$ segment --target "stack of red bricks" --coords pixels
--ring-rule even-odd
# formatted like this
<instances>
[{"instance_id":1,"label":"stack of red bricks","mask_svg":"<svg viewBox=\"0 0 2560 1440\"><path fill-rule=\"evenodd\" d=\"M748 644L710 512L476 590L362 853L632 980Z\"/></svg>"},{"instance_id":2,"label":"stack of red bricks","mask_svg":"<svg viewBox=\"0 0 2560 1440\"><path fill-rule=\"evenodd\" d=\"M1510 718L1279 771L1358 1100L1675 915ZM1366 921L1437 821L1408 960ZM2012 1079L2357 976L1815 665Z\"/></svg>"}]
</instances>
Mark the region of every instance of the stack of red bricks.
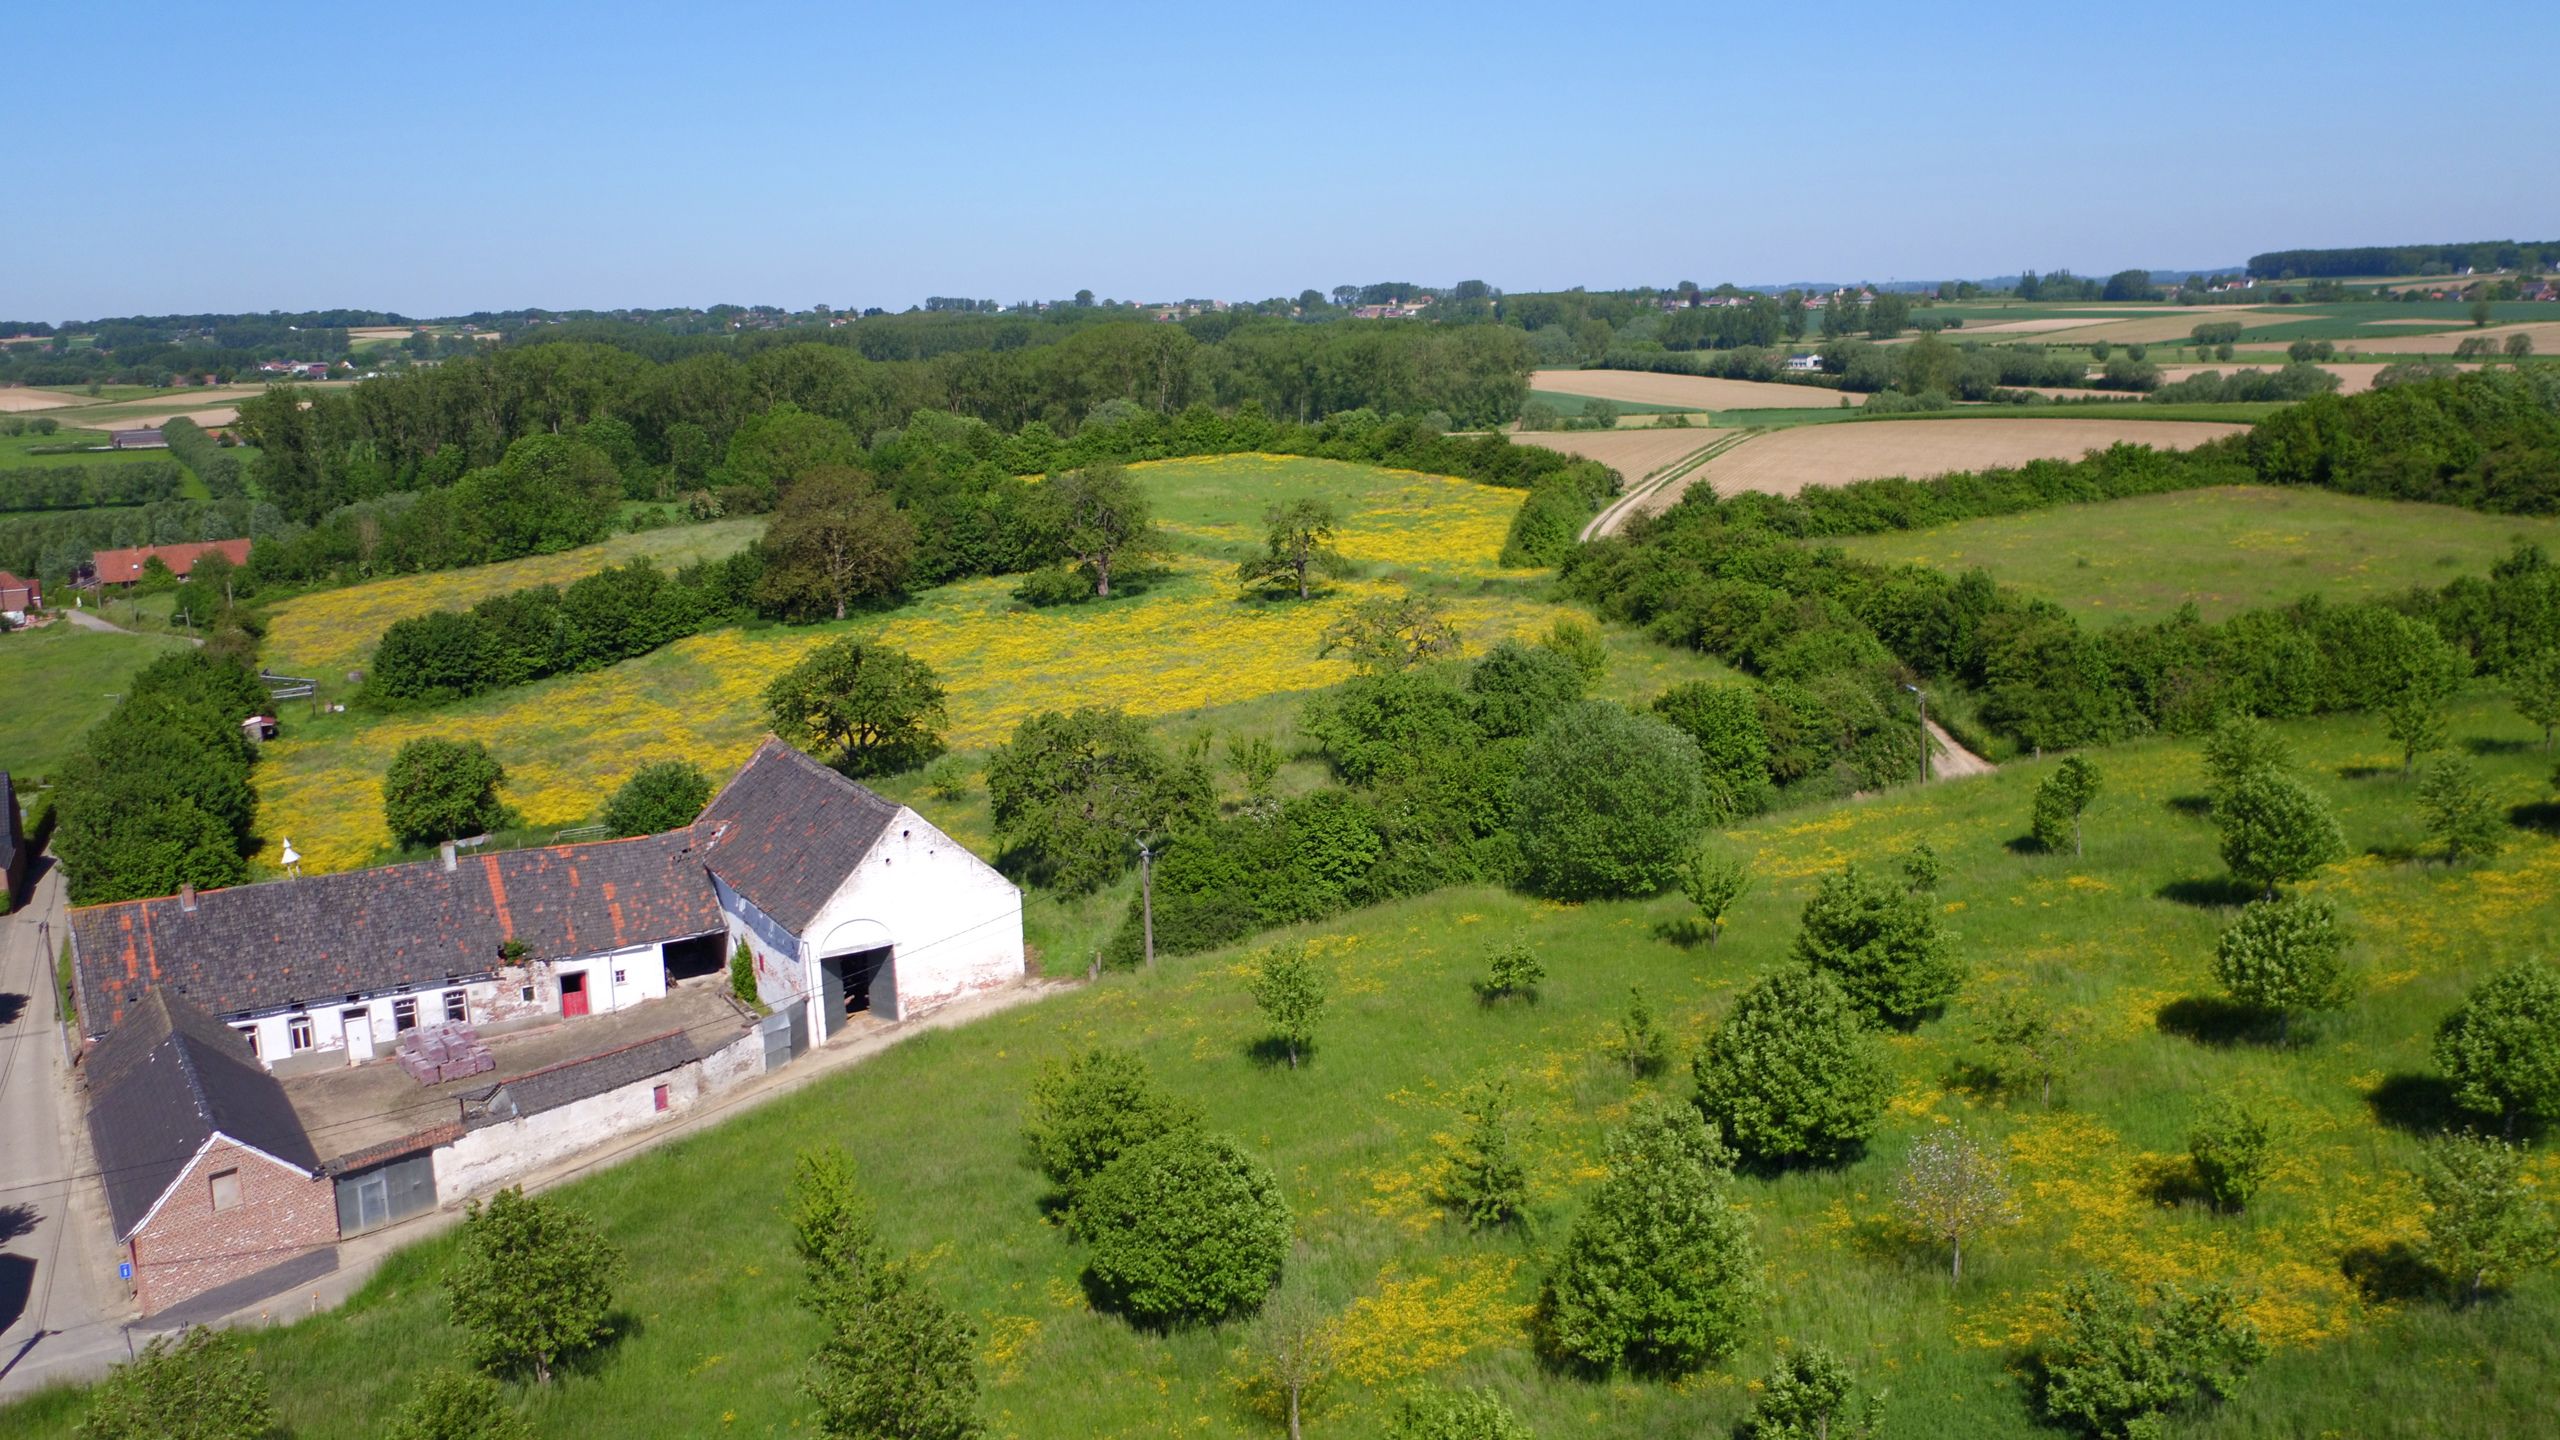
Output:
<instances>
[{"instance_id":1,"label":"stack of red bricks","mask_svg":"<svg viewBox=\"0 0 2560 1440\"><path fill-rule=\"evenodd\" d=\"M399 1065L419 1084L432 1085L494 1070L494 1059L473 1028L463 1022L451 1021L409 1030L400 1036L396 1054Z\"/></svg>"}]
</instances>

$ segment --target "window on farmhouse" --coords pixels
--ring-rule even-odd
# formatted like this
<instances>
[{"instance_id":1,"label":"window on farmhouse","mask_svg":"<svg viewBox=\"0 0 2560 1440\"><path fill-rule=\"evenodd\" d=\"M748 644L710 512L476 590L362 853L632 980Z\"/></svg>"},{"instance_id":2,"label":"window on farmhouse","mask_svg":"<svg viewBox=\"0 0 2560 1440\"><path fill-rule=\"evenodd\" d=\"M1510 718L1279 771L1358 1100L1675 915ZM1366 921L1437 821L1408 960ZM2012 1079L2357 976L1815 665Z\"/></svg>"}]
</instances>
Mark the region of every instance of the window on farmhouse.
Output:
<instances>
[{"instance_id":1,"label":"window on farmhouse","mask_svg":"<svg viewBox=\"0 0 2560 1440\"><path fill-rule=\"evenodd\" d=\"M465 992L460 989L445 991L442 999L443 1019L450 1022L463 1022L467 1020L467 1008Z\"/></svg>"},{"instance_id":2,"label":"window on farmhouse","mask_svg":"<svg viewBox=\"0 0 2560 1440\"><path fill-rule=\"evenodd\" d=\"M659 1084L653 1087L653 1100L654 1110L662 1112L669 1108L670 1098L670 1090L667 1084Z\"/></svg>"},{"instance_id":3,"label":"window on farmhouse","mask_svg":"<svg viewBox=\"0 0 2560 1440\"><path fill-rule=\"evenodd\" d=\"M236 1168L213 1173L209 1178L211 1207L215 1212L237 1207L241 1202L239 1174Z\"/></svg>"},{"instance_id":4,"label":"window on farmhouse","mask_svg":"<svg viewBox=\"0 0 2560 1440\"><path fill-rule=\"evenodd\" d=\"M417 1028L419 1021L419 1004L415 996L395 998L394 1007L394 1022L395 1034Z\"/></svg>"},{"instance_id":5,"label":"window on farmhouse","mask_svg":"<svg viewBox=\"0 0 2560 1440\"><path fill-rule=\"evenodd\" d=\"M289 1047L292 1052L299 1052L311 1048L313 1044L313 1027L311 1017L307 1015L294 1016L289 1022Z\"/></svg>"},{"instance_id":6,"label":"window on farmhouse","mask_svg":"<svg viewBox=\"0 0 2560 1440\"><path fill-rule=\"evenodd\" d=\"M257 1057L261 1055L258 1029L255 1025L235 1026L236 1031L244 1038L253 1057Z\"/></svg>"},{"instance_id":7,"label":"window on farmhouse","mask_svg":"<svg viewBox=\"0 0 2560 1440\"><path fill-rule=\"evenodd\" d=\"M534 987L530 985L525 985L520 988L520 1001L524 1003L531 1003L534 998Z\"/></svg>"}]
</instances>

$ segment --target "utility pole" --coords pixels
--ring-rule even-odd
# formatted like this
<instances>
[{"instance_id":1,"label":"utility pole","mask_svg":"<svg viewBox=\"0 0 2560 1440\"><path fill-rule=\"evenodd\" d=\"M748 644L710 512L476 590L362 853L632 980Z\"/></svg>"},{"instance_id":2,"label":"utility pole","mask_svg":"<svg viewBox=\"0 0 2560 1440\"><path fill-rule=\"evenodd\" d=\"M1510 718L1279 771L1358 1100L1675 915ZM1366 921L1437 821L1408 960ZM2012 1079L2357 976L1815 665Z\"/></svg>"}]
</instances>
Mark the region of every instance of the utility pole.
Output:
<instances>
[{"instance_id":1,"label":"utility pole","mask_svg":"<svg viewBox=\"0 0 2560 1440\"><path fill-rule=\"evenodd\" d=\"M1930 757L1931 741L1926 714L1926 696L1918 686L1905 684L1904 688L1916 697L1921 732L1919 774L1920 783L1925 786L1930 780Z\"/></svg>"},{"instance_id":2,"label":"utility pole","mask_svg":"<svg viewBox=\"0 0 2560 1440\"><path fill-rule=\"evenodd\" d=\"M1151 844L1143 838L1137 841L1141 859L1142 881L1142 927L1145 965L1151 970L1156 964L1152 929Z\"/></svg>"}]
</instances>

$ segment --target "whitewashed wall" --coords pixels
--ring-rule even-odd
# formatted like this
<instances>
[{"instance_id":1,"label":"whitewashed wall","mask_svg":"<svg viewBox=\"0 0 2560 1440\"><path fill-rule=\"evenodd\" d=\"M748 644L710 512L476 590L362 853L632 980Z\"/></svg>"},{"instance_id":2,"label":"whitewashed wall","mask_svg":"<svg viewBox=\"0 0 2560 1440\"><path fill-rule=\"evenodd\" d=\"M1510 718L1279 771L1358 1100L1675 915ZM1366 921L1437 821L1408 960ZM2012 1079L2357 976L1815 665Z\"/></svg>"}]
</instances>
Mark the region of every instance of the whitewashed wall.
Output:
<instances>
[{"instance_id":1,"label":"whitewashed wall","mask_svg":"<svg viewBox=\"0 0 2560 1440\"><path fill-rule=\"evenodd\" d=\"M391 1053L397 1040L396 1004L404 996L418 1000L418 1024L427 1025L446 1020L443 996L456 987L465 993L467 1020L476 1026L560 1012L560 973L586 972L591 1014L602 1014L666 996L667 985L662 946L651 944L576 959L503 968L495 978L462 985L379 993L352 1003L323 1004L311 1010L279 1012L232 1023L235 1029L254 1033L258 1056L272 1069L278 1062L327 1054L345 1060L352 1025L343 1018L345 1011L362 1008L377 1058ZM291 1022L306 1013L312 1024L312 1045L298 1053L291 1048ZM533 993L530 1001L522 997L528 985Z\"/></svg>"},{"instance_id":2,"label":"whitewashed wall","mask_svg":"<svg viewBox=\"0 0 2560 1440\"><path fill-rule=\"evenodd\" d=\"M1022 977L1025 969L1020 891L997 871L911 810L904 807L813 919L804 938L807 960L877 943L883 935L893 947L893 1007L883 1018L904 1019L968 994L995 988Z\"/></svg>"}]
</instances>

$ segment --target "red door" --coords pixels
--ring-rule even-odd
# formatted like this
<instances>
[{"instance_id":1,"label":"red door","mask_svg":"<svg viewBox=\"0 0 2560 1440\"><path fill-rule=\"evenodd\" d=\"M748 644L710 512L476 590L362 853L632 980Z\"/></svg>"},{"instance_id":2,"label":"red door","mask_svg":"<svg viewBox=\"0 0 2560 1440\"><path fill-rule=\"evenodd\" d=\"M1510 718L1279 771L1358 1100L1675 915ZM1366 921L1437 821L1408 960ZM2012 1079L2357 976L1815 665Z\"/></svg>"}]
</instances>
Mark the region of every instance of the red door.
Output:
<instances>
[{"instance_id":1,"label":"red door","mask_svg":"<svg viewBox=\"0 0 2560 1440\"><path fill-rule=\"evenodd\" d=\"M562 979L562 1013L565 1019L584 1016L589 1013L589 1004L586 986L587 975L582 972L564 975Z\"/></svg>"}]
</instances>

